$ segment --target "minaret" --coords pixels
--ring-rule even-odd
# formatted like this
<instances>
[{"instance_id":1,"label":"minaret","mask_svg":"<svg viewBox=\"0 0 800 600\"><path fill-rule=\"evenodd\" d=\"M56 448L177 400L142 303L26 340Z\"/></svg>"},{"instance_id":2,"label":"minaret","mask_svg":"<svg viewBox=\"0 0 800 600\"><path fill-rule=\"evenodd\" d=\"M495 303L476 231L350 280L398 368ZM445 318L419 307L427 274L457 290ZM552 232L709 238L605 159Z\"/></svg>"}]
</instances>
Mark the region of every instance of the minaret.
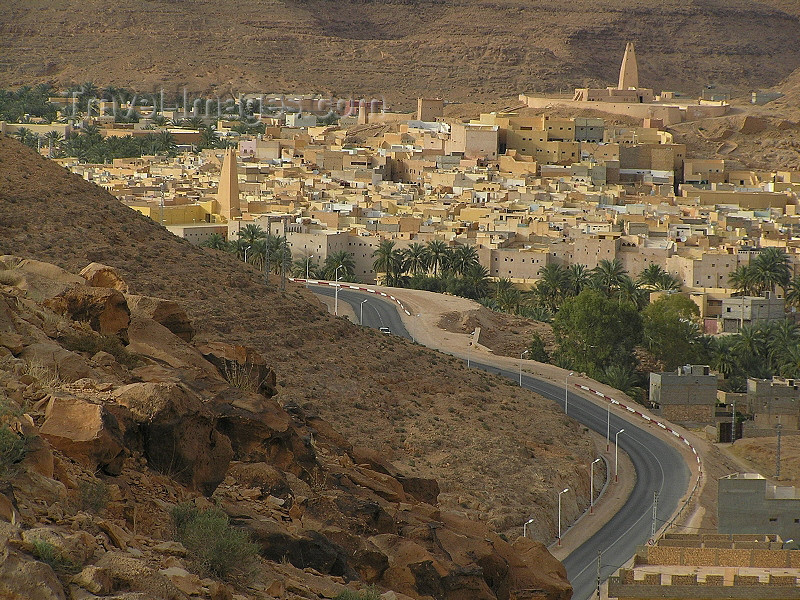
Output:
<instances>
[{"instance_id":1,"label":"minaret","mask_svg":"<svg viewBox=\"0 0 800 600\"><path fill-rule=\"evenodd\" d=\"M635 53L634 44L631 42L627 42L625 51L621 66L619 77L618 88L620 90L634 89L638 88L638 68Z\"/></svg>"},{"instance_id":2,"label":"minaret","mask_svg":"<svg viewBox=\"0 0 800 600\"><path fill-rule=\"evenodd\" d=\"M220 214L229 221L233 219L241 216L238 182L236 150L232 147L226 149L220 176L217 198L220 205Z\"/></svg>"}]
</instances>

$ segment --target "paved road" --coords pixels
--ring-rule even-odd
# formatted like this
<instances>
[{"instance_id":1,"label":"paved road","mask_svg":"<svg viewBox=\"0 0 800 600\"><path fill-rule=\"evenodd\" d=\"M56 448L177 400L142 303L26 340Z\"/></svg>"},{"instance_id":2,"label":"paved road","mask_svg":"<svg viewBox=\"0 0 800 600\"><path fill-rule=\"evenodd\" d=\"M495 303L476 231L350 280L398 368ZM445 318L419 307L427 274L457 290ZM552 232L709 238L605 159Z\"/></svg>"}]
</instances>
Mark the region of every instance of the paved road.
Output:
<instances>
[{"instance_id":1,"label":"paved road","mask_svg":"<svg viewBox=\"0 0 800 600\"><path fill-rule=\"evenodd\" d=\"M621 510L600 530L563 560L569 579L574 589L573 600L586 600L592 597L596 587L598 551L602 553L601 577L603 581L634 554L637 546L645 543L650 536L652 524L653 492L659 492L657 520L657 529L673 513L688 487L690 472L680 453L672 445L641 428L619 417L612 412L610 418L611 444L616 432L623 428L625 432L619 435L620 449L628 454L636 471L637 480L630 497ZM396 305L375 295L348 290L340 290L339 301L350 304L358 316L360 302L365 297L369 298L364 310L364 325L372 327L388 326L396 334L411 339L400 319ZM568 415L602 435L606 435L608 414L606 409L574 393L569 393ZM563 406L564 400L564 387L523 374L523 386ZM471 365L518 381L520 373L473 361ZM335 291L330 288L315 286L314 292L331 296Z\"/></svg>"}]
</instances>

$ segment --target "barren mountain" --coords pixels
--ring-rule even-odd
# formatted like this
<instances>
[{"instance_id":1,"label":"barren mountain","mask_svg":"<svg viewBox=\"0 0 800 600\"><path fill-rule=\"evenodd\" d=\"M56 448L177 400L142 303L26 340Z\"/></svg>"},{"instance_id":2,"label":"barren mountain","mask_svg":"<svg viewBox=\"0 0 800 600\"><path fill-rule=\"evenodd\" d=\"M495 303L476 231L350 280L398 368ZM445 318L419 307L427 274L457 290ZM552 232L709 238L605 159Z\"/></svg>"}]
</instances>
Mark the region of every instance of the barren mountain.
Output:
<instances>
[{"instance_id":1,"label":"barren mountain","mask_svg":"<svg viewBox=\"0 0 800 600\"><path fill-rule=\"evenodd\" d=\"M233 92L328 92L340 97L384 95L391 103L403 106L414 96L439 94L460 101L512 95L520 91L568 89L577 85L614 83L625 41L636 41L642 86L697 92L702 85L717 84L743 90L776 84L800 66L796 32L800 24L797 3L787 0L579 0L555 3L546 0L475 2L471 0L371 0L363 1L299 0L283 1L139 0L111 5L98 0L51 2L44 0L9 0L0 15L0 85L7 86L49 81L124 85L141 90L157 89Z\"/></svg>"}]
</instances>

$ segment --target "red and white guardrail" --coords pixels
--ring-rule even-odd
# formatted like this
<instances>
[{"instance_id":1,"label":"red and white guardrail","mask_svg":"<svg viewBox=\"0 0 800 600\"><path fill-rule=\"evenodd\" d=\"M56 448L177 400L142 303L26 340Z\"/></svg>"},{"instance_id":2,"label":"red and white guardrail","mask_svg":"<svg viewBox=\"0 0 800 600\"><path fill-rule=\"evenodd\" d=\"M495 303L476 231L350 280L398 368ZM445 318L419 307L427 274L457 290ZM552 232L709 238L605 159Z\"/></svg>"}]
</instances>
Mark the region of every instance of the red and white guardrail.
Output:
<instances>
[{"instance_id":1,"label":"red and white guardrail","mask_svg":"<svg viewBox=\"0 0 800 600\"><path fill-rule=\"evenodd\" d=\"M360 286L346 282L335 282L326 280L322 280L298 278L289 278L290 281L301 283L305 283L313 285L324 285L346 289L356 290L378 295L382 297L387 298L394 302L404 311L406 315L411 316L411 313L399 299L390 294L374 289L368 287Z\"/></svg>"}]
</instances>

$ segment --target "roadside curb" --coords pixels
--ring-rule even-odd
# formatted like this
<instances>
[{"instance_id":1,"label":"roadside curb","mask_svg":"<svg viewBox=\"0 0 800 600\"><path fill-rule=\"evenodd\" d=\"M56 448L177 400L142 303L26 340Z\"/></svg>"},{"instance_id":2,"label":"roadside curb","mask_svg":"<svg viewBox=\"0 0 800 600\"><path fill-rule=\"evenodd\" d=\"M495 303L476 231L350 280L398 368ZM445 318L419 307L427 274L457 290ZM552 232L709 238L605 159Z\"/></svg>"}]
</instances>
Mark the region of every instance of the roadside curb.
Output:
<instances>
[{"instance_id":1,"label":"roadside curb","mask_svg":"<svg viewBox=\"0 0 800 600\"><path fill-rule=\"evenodd\" d=\"M394 302L404 311L407 316L411 316L411 312L406 307L399 299L392 295L371 288L355 285L348 283L340 283L327 280L322 280L299 278L288 278L290 281L298 283L304 283L312 285L325 285L336 288L336 287L365 292L378 295L382 297L390 299Z\"/></svg>"}]
</instances>

